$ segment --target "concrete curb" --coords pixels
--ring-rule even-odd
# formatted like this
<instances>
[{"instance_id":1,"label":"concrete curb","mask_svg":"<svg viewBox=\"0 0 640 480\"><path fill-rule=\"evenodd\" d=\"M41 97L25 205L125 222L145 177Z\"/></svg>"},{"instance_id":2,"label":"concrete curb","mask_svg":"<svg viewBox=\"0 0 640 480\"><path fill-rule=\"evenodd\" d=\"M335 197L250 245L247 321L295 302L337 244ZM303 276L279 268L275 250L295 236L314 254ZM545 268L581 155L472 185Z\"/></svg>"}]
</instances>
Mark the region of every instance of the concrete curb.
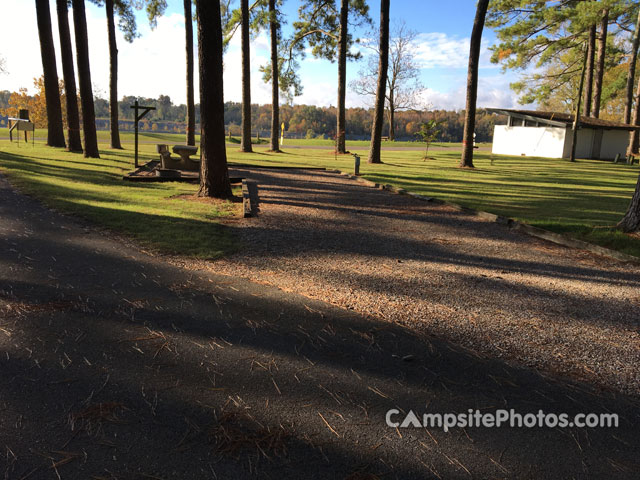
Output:
<instances>
[{"instance_id":1,"label":"concrete curb","mask_svg":"<svg viewBox=\"0 0 640 480\"><path fill-rule=\"evenodd\" d=\"M636 263L640 264L640 258L593 244L564 235L546 230L523 223L510 218L462 206L458 204L438 199L434 197L429 197L411 192L408 192L404 189L387 184L379 184L345 172L327 169L328 171L337 172L344 176L370 187L389 191L396 194L404 194L420 200L436 204L448 206L462 212L503 225L531 236L555 243L570 248L585 250L595 254L611 258L618 261Z\"/></svg>"}]
</instances>

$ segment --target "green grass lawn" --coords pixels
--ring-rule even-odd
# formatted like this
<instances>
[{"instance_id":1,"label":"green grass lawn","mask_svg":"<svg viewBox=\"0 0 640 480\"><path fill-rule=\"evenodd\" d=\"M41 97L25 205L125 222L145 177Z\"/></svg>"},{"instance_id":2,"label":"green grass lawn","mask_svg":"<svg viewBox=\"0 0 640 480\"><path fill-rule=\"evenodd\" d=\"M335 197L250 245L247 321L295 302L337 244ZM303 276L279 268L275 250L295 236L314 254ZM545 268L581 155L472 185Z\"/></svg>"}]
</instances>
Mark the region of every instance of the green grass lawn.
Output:
<instances>
[{"instance_id":1,"label":"green grass lawn","mask_svg":"<svg viewBox=\"0 0 640 480\"><path fill-rule=\"evenodd\" d=\"M0 170L22 191L61 211L76 215L109 230L129 236L145 247L168 253L178 253L205 258L214 258L234 250L237 246L229 230L222 227L220 221L225 218L241 214L242 204L229 201L204 202L189 198L197 191L197 185L175 182L142 184L122 181L122 175L133 169L133 151L129 149L120 151L108 149L101 145L101 159L86 159L80 154L72 154L61 149L45 147L37 142L35 147L0 141ZM143 145L140 159L142 163L156 157L153 145Z\"/></svg>"},{"instance_id":2,"label":"green grass lawn","mask_svg":"<svg viewBox=\"0 0 640 480\"><path fill-rule=\"evenodd\" d=\"M634 190L639 171L638 167L591 160L581 160L573 164L566 161L537 158L494 156L487 152L475 152L475 170L457 168L460 152L459 146L451 145L449 149L430 152L431 160L423 161L423 151L383 151L383 165L366 164L368 141L361 146L348 144L348 148L362 156L361 173L364 178L380 183L392 184L410 191L498 214L640 257L640 239L620 233L612 228L624 214ZM218 223L221 217L233 214L239 206L232 204L208 205L174 197L195 192L196 186L176 183L134 185L120 181L121 175L133 168L133 156L130 144L124 152L107 149L107 137L99 135L102 160L94 161L57 149L48 148L37 142L35 147L0 141L0 168L10 176L12 182L27 192L62 210L77 214L99 224L134 237L143 243L162 250L212 258L233 249L233 239ZM349 155L336 156L332 151L300 148L287 150L285 144L283 153L273 154L262 148L251 154L244 154L231 145L228 149L229 164L276 166L324 167L353 172L353 157ZM156 157L154 144L141 144L141 162ZM172 142L175 136L145 134L149 141ZM176 144L184 140L181 135L175 135ZM124 133L124 141L130 140L130 134Z\"/></svg>"},{"instance_id":3,"label":"green grass lawn","mask_svg":"<svg viewBox=\"0 0 640 480\"><path fill-rule=\"evenodd\" d=\"M139 132L139 143L158 143L179 144L185 142L185 134L159 132ZM298 147L307 146L314 146L335 147L335 140L331 139L317 139L285 139L285 146L294 146ZM393 142L385 141L381 143L384 148L409 147L416 148L424 148L424 144L416 141L397 141ZM347 149L368 149L370 144L369 140L347 140ZM455 143L433 142L431 148L459 149L462 143ZM121 142L124 144L134 144L134 134L131 132L121 132ZM259 148L269 146L269 136L261 136L259 140L253 136L252 143L257 144ZM105 144L109 144L110 132L102 130L97 132L98 141ZM45 141L47 136L47 129L36 129L36 143ZM232 146L240 143L240 137L233 136L226 142ZM0 135L8 137L7 130L3 129ZM479 143L478 146L490 146L490 143ZM200 136L196 134L196 142L200 142Z\"/></svg>"},{"instance_id":4,"label":"green grass lawn","mask_svg":"<svg viewBox=\"0 0 640 480\"><path fill-rule=\"evenodd\" d=\"M538 227L570 235L574 237L640 257L640 239L626 235L612 228L623 216L631 199L639 173L639 167L592 160L580 160L573 164L565 160L536 158L493 156L488 152L475 152L474 157L475 169L458 169L460 150L452 147L451 151L430 151L431 160L423 161L421 151L382 151L383 165L370 165L366 163L367 149L351 149L363 157L360 171L363 177L378 183L391 184L422 195L431 196L465 206L509 217ZM230 162L267 166L320 166L352 172L354 160L350 155L336 156L330 151L293 149L289 152L281 154L265 153L243 154L230 150Z\"/></svg>"}]
</instances>

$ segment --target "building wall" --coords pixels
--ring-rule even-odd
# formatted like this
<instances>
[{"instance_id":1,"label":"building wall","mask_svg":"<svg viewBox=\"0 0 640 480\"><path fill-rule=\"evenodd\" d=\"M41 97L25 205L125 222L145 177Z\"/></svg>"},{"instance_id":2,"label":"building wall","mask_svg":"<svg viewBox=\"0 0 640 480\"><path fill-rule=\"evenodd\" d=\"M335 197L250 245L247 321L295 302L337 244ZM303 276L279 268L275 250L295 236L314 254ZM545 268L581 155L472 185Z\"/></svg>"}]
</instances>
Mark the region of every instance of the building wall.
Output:
<instances>
[{"instance_id":1,"label":"building wall","mask_svg":"<svg viewBox=\"0 0 640 480\"><path fill-rule=\"evenodd\" d=\"M621 130L605 130L604 132L600 157L602 159L612 160L620 153L620 157L624 159L626 156L626 152L629 140L629 131Z\"/></svg>"},{"instance_id":2,"label":"building wall","mask_svg":"<svg viewBox=\"0 0 640 480\"><path fill-rule=\"evenodd\" d=\"M496 125L494 131L494 136L492 149L492 153L499 154L521 156L535 156L551 158L562 158L564 153L565 145L566 129L561 127L524 127L520 126L512 127L504 125Z\"/></svg>"},{"instance_id":3,"label":"building wall","mask_svg":"<svg viewBox=\"0 0 640 480\"><path fill-rule=\"evenodd\" d=\"M618 153L623 159L626 154L626 149L628 144L629 132L624 130L602 130L602 137L599 152L594 146L594 141L597 134L595 129L589 128L581 128L578 132L578 138L576 148L576 158L598 159L607 160L613 160ZM570 158L571 136L570 129L567 129L564 158Z\"/></svg>"},{"instance_id":4,"label":"building wall","mask_svg":"<svg viewBox=\"0 0 640 480\"><path fill-rule=\"evenodd\" d=\"M577 131L576 152L576 158L593 158L593 154L594 130L589 128L582 128ZM567 126L562 159L563 158L570 158L571 150L571 140L572 142L571 128Z\"/></svg>"},{"instance_id":5,"label":"building wall","mask_svg":"<svg viewBox=\"0 0 640 480\"><path fill-rule=\"evenodd\" d=\"M550 158L569 158L571 151L571 128L553 127L532 127L495 125L492 153L519 156L534 156ZM592 128L580 128L577 133L576 152L576 158L611 160L618 154L624 159L629 137L629 132L624 130L601 130L602 136L600 148L598 153L596 138L599 134L597 130Z\"/></svg>"}]
</instances>

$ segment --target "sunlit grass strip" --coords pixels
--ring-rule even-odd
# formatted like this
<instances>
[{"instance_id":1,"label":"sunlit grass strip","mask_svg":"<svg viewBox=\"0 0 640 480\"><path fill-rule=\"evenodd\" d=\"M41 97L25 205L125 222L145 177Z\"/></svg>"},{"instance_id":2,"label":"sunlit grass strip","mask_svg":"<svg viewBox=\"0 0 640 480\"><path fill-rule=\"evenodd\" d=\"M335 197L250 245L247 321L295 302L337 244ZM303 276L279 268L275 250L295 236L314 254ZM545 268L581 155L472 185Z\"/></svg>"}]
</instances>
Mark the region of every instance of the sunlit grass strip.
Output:
<instances>
[{"instance_id":1,"label":"sunlit grass strip","mask_svg":"<svg viewBox=\"0 0 640 480\"><path fill-rule=\"evenodd\" d=\"M367 150L355 150L363 159L360 170L363 177L376 183L393 185L414 193L437 198L512 218L536 226L569 235L632 255L640 256L640 239L619 232L612 228L622 217L632 196L639 173L638 167L593 160L580 160L573 164L563 160L537 158L494 156L487 152L476 152L474 156L475 170L465 170L457 168L460 150L432 151L433 160L423 161L421 151L383 151L383 165L370 165L365 162ZM230 149L229 155L232 162L264 166L291 166L324 167L353 173L353 159L350 155L336 156L327 151L310 149L285 149L283 154L262 153L244 154Z\"/></svg>"},{"instance_id":2,"label":"sunlit grass strip","mask_svg":"<svg viewBox=\"0 0 640 480\"><path fill-rule=\"evenodd\" d=\"M230 232L221 225L220 221L228 217L241 214L241 204L227 201L213 202L192 201L181 197L193 195L197 189L197 185L176 182L139 184L122 181L122 175L133 169L133 153L131 149L120 151L101 148L101 159L86 159L81 155L69 153L61 149L48 148L38 144L34 147L14 144L5 141L0 143L0 168L18 188L56 209L82 217L100 226L131 237L147 248L169 253L175 253L207 258L215 258L238 248ZM153 158L154 145L147 145L142 148L142 158Z\"/></svg>"},{"instance_id":3,"label":"sunlit grass strip","mask_svg":"<svg viewBox=\"0 0 640 480\"><path fill-rule=\"evenodd\" d=\"M639 171L638 167L591 160L581 160L574 164L561 160L519 157L492 156L486 152L475 152L475 170L457 169L460 152L454 147L445 151L432 151L433 159L423 161L422 151L384 151L382 165L366 164L367 148L351 149L363 158L360 170L364 177L377 183L390 184L420 194L487 211L635 255L640 257L640 240L612 229L625 212L633 192ZM211 205L185 201L174 197L195 192L196 186L176 183L132 185L121 181L122 174L133 169L133 157L130 145L124 152L102 148L102 159L94 161L56 149L46 148L36 142L36 147L0 142L0 166L21 188L57 208L86 217L99 224L116 229L165 250L201 256L214 256L233 248L231 237L221 230L217 221L235 211L237 205ZM229 163L265 166L323 167L352 172L354 161L351 155L335 155L332 151L313 149L288 149L285 142L284 153L274 154L263 150L248 154L240 153L237 148L228 148ZM142 162L157 157L154 144L140 144ZM183 139L180 135L149 134L161 144ZM183 231L189 231L189 239L179 240ZM153 233L163 231L163 236Z\"/></svg>"}]
</instances>

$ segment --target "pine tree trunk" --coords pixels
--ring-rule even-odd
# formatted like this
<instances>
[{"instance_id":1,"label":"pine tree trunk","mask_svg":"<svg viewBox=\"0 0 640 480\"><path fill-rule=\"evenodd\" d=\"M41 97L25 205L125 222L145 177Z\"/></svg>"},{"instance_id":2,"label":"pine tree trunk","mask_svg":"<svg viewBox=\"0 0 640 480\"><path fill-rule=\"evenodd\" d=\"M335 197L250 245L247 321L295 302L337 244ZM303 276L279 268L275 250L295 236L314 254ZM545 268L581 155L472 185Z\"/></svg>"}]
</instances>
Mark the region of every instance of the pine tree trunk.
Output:
<instances>
[{"instance_id":1,"label":"pine tree trunk","mask_svg":"<svg viewBox=\"0 0 640 480\"><path fill-rule=\"evenodd\" d=\"M349 0L341 0L340 21L340 32L338 50L338 95L337 118L336 145L336 150L338 154L342 154L346 153L346 110L345 106L346 98L346 73L347 53L348 31L348 16Z\"/></svg>"},{"instance_id":2,"label":"pine tree trunk","mask_svg":"<svg viewBox=\"0 0 640 480\"><path fill-rule=\"evenodd\" d=\"M594 64L595 56L596 26L594 25L589 29L589 34L587 56L587 61L585 81L584 108L584 116L591 116L591 109L593 89Z\"/></svg>"},{"instance_id":3,"label":"pine tree trunk","mask_svg":"<svg viewBox=\"0 0 640 480\"><path fill-rule=\"evenodd\" d=\"M119 126L118 122L119 113L117 87L118 77L118 52L116 40L114 9L114 0L105 0L105 5L108 27L108 40L109 46L110 68L109 97L110 131L110 147L114 149L122 149L119 133Z\"/></svg>"},{"instance_id":4,"label":"pine tree trunk","mask_svg":"<svg viewBox=\"0 0 640 480\"><path fill-rule=\"evenodd\" d=\"M625 94L625 98L624 123L629 124L631 120L631 114L633 106L633 89L634 85L636 68L638 49L640 45L640 11L639 11L633 38L631 56L629 63L629 68L626 85Z\"/></svg>"},{"instance_id":5,"label":"pine tree trunk","mask_svg":"<svg viewBox=\"0 0 640 480\"><path fill-rule=\"evenodd\" d=\"M193 41L193 32L192 7L191 9L192 0L184 0L185 23L186 43L186 78L187 112L186 122L187 124L186 141L187 145L195 146L195 111L194 88L194 64Z\"/></svg>"},{"instance_id":6,"label":"pine tree trunk","mask_svg":"<svg viewBox=\"0 0 640 480\"><path fill-rule=\"evenodd\" d=\"M381 163L381 140L384 117L385 96L387 80L389 56L389 20L390 0L381 0L380 13L379 56L378 77L374 114L368 163L376 164Z\"/></svg>"},{"instance_id":7,"label":"pine tree trunk","mask_svg":"<svg viewBox=\"0 0 640 480\"><path fill-rule=\"evenodd\" d=\"M84 157L99 158L95 120L95 113L90 70L86 17L84 0L72 0L74 26L76 43L77 63L79 82L82 111L82 118L84 138Z\"/></svg>"},{"instance_id":8,"label":"pine tree trunk","mask_svg":"<svg viewBox=\"0 0 640 480\"><path fill-rule=\"evenodd\" d=\"M591 113L594 118L599 118L605 64L608 18L608 11L606 8L603 12L597 39L597 49L596 68L592 102Z\"/></svg>"},{"instance_id":9,"label":"pine tree trunk","mask_svg":"<svg viewBox=\"0 0 640 480\"><path fill-rule=\"evenodd\" d=\"M575 162L576 158L577 134L580 123L581 111L581 104L583 93L585 73L588 57L588 45L584 52L578 91L576 109L574 115L574 119L572 127L571 147L570 160L571 162Z\"/></svg>"},{"instance_id":10,"label":"pine tree trunk","mask_svg":"<svg viewBox=\"0 0 640 480\"><path fill-rule=\"evenodd\" d=\"M50 13L49 0L36 0L36 12L41 55L44 77L44 85L48 126L47 145L54 147L66 147L64 135L60 97L55 54L53 39Z\"/></svg>"},{"instance_id":11,"label":"pine tree trunk","mask_svg":"<svg viewBox=\"0 0 640 480\"><path fill-rule=\"evenodd\" d=\"M477 4L477 8L470 41L470 49L468 67L465 119L463 138L463 150L459 167L473 168L473 136L475 128L475 122L478 76L479 58L482 35L489 0L479 0Z\"/></svg>"},{"instance_id":12,"label":"pine tree trunk","mask_svg":"<svg viewBox=\"0 0 640 480\"><path fill-rule=\"evenodd\" d=\"M632 130L630 136L629 145L627 151L627 155L635 154L639 154L640 138L640 131L636 130ZM636 100L634 108L632 113L631 124L636 126L640 126L640 79L638 82L636 93Z\"/></svg>"},{"instance_id":13,"label":"pine tree trunk","mask_svg":"<svg viewBox=\"0 0 640 480\"><path fill-rule=\"evenodd\" d=\"M249 153L252 152L251 139L251 93L250 70L250 52L249 11L248 0L240 0L242 16L241 23L242 63L242 129L240 151Z\"/></svg>"},{"instance_id":14,"label":"pine tree trunk","mask_svg":"<svg viewBox=\"0 0 640 480\"><path fill-rule=\"evenodd\" d=\"M633 197L626 213L622 220L618 223L617 227L625 232L636 232L640 231L640 176L639 176Z\"/></svg>"},{"instance_id":15,"label":"pine tree trunk","mask_svg":"<svg viewBox=\"0 0 640 480\"><path fill-rule=\"evenodd\" d=\"M219 0L209 0L196 2L196 13L198 21L199 69L200 98L201 108L201 163L199 196L223 198L228 198L232 195L228 172L225 141L224 110L223 87L223 61L222 32Z\"/></svg>"},{"instance_id":16,"label":"pine tree trunk","mask_svg":"<svg viewBox=\"0 0 640 480\"><path fill-rule=\"evenodd\" d=\"M80 125L73 59L73 53L68 20L68 9L67 0L57 0L57 9L58 27L60 36L61 54L66 102L67 127L68 137L68 150L72 152L82 152L82 148L80 132Z\"/></svg>"},{"instance_id":17,"label":"pine tree trunk","mask_svg":"<svg viewBox=\"0 0 640 480\"><path fill-rule=\"evenodd\" d=\"M395 105L392 96L389 101L388 115L389 127L389 141L395 141Z\"/></svg>"},{"instance_id":18,"label":"pine tree trunk","mask_svg":"<svg viewBox=\"0 0 640 480\"><path fill-rule=\"evenodd\" d=\"M278 52L278 22L276 8L276 0L269 0L270 27L271 51L271 69L272 91L272 107L271 130L270 150L274 152L279 152L279 133L280 129L279 114L279 77Z\"/></svg>"}]
</instances>

